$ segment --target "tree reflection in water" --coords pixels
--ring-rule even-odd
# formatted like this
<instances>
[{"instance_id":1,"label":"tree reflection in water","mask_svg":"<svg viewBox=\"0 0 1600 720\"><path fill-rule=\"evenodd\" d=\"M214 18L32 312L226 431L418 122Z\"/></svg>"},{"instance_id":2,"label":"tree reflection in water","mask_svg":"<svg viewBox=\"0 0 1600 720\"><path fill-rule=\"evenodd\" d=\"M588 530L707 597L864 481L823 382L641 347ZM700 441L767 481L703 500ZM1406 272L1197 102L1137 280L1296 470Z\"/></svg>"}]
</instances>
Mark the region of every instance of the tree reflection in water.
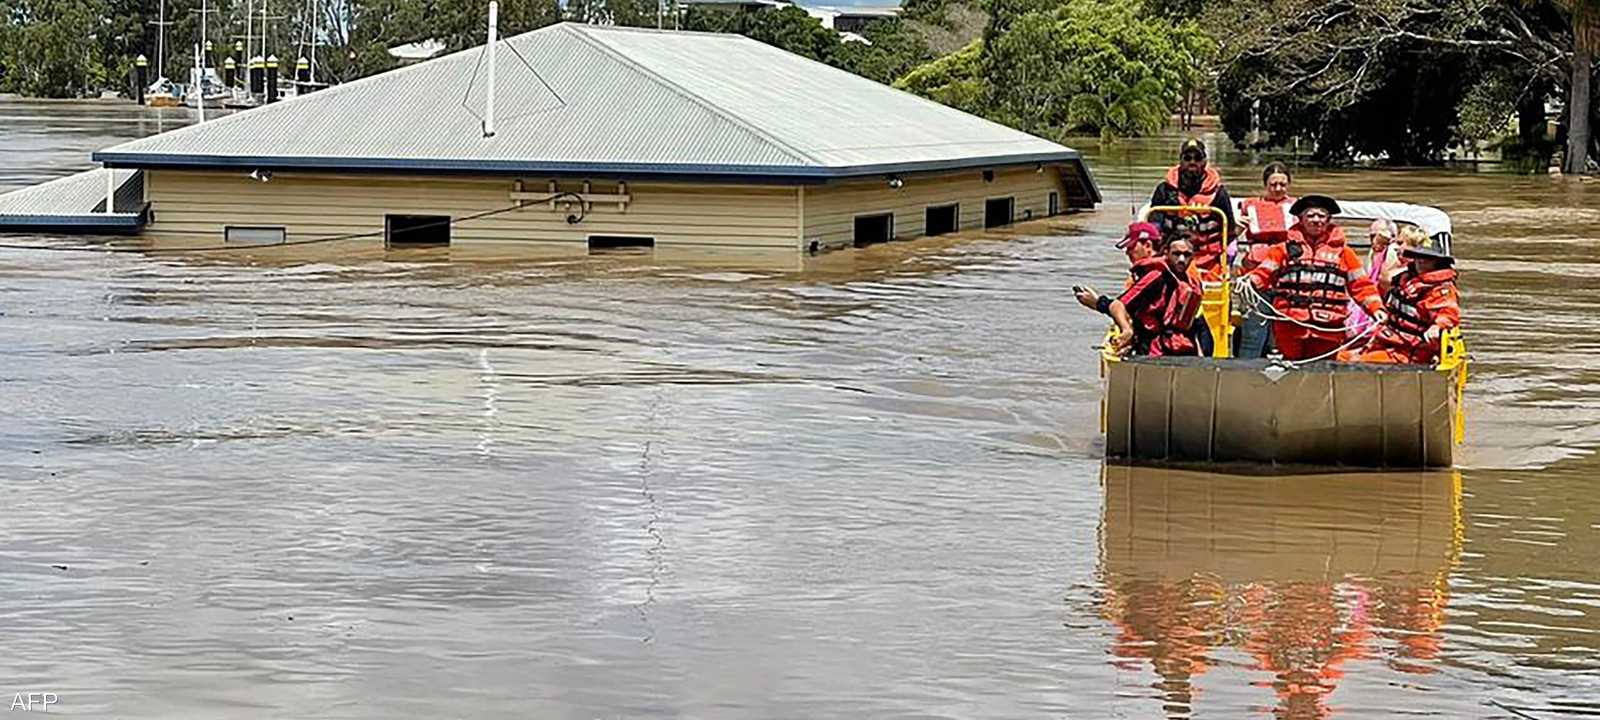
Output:
<instances>
[{"instance_id":1,"label":"tree reflection in water","mask_svg":"<svg viewBox=\"0 0 1600 720\"><path fill-rule=\"evenodd\" d=\"M1230 664L1276 695L1273 715L1283 718L1326 718L1334 713L1329 698L1356 660L1374 660L1399 673L1433 673L1448 599L1447 577L1459 558L1461 544L1460 473L1404 473L1270 477L1233 476L1153 468L1106 466L1103 472L1104 504L1099 565L1106 590L1103 613L1118 629L1110 652L1121 671L1140 671L1145 663L1158 677L1155 687L1169 716L1182 718L1201 705L1196 679L1215 667Z\"/></svg>"}]
</instances>

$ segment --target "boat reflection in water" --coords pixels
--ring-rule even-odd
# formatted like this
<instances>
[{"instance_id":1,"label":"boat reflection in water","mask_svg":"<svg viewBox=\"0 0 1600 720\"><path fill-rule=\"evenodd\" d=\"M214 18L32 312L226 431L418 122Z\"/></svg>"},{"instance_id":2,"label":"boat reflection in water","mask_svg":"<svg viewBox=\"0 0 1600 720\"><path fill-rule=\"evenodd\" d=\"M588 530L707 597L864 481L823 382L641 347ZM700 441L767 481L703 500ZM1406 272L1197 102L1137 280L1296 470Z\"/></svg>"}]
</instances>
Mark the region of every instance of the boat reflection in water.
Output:
<instances>
[{"instance_id":1,"label":"boat reflection in water","mask_svg":"<svg viewBox=\"0 0 1600 720\"><path fill-rule=\"evenodd\" d=\"M1447 580L1459 557L1462 541L1460 473L1359 474L1264 478L1109 465L1103 470L1104 502L1100 560L1105 592L1103 615L1117 627L1111 651L1120 672L1152 669L1158 677L1156 688L1170 714L1182 716L1205 705L1196 698L1200 677L1210 672L1243 678L1276 694L1275 716L1287 718L1319 718L1331 715L1329 695L1355 666L1403 674L1428 674L1435 669L1449 591Z\"/></svg>"}]
</instances>

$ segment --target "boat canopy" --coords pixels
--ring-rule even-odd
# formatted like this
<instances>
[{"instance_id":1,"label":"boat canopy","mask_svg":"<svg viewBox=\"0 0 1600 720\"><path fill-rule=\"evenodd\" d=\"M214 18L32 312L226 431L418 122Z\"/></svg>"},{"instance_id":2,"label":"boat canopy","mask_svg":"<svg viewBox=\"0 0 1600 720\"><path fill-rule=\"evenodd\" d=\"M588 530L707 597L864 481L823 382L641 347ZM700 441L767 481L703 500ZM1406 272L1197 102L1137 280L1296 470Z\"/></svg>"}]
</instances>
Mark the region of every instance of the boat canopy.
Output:
<instances>
[{"instance_id":1,"label":"boat canopy","mask_svg":"<svg viewBox=\"0 0 1600 720\"><path fill-rule=\"evenodd\" d=\"M1396 202L1362 201L1339 200L1339 204L1342 212L1335 218L1348 221L1386 219L1399 223L1409 223L1422 229L1447 252L1451 252L1452 230L1451 220L1445 212L1435 207Z\"/></svg>"}]
</instances>

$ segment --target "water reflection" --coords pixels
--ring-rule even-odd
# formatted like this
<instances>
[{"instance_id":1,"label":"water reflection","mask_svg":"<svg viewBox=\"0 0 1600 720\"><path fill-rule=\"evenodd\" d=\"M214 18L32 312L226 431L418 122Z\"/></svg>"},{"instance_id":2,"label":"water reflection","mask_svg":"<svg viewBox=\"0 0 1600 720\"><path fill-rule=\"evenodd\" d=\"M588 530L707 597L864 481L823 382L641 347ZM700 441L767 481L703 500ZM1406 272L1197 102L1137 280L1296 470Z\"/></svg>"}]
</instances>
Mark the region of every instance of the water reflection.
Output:
<instances>
[{"instance_id":1,"label":"water reflection","mask_svg":"<svg viewBox=\"0 0 1600 720\"><path fill-rule=\"evenodd\" d=\"M1118 629L1110 651L1121 671L1153 670L1159 679L1156 687L1169 717L1184 716L1205 703L1197 698L1198 678L1222 664L1245 670L1254 686L1270 689L1277 718L1322 718L1331 716L1329 700L1356 661L1373 661L1403 675L1436 673L1450 592L1448 578L1463 551L1460 473L1326 475L1266 478L1217 475L1153 468L1106 466L1103 471L1104 502L1100 569L1106 589L1103 613Z\"/></svg>"}]
</instances>

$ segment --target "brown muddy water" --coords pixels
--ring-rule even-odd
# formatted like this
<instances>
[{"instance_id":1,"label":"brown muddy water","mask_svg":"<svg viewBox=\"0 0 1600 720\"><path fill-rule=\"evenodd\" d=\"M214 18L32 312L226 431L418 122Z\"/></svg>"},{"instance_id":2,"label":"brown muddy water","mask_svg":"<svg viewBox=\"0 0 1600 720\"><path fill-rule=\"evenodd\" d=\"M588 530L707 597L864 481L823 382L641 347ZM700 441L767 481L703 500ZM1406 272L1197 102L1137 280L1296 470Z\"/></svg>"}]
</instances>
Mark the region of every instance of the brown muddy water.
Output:
<instances>
[{"instance_id":1,"label":"brown muddy water","mask_svg":"<svg viewBox=\"0 0 1600 720\"><path fill-rule=\"evenodd\" d=\"M54 713L118 717L963 718L1349 717L1560 718L1600 715L1600 396L1597 227L1600 187L1470 170L1303 172L1297 190L1439 203L1457 222L1475 374L1469 394L1469 439L1460 473L1255 477L1102 467L1095 344L1105 322L1070 301L1074 282L1113 286L1124 272L1109 239L1127 219L1130 186L1145 194L1177 142L1167 137L1092 154L1108 201L1099 211L987 235L909 242L825 256L803 271L712 269L629 259L465 263L424 258L110 256L0 250L0 633L0 701L28 692L55 692ZM122 106L0 102L0 187L10 189L87 167L87 151L182 121ZM1236 189L1255 186L1250 157L1219 157Z\"/></svg>"}]
</instances>

